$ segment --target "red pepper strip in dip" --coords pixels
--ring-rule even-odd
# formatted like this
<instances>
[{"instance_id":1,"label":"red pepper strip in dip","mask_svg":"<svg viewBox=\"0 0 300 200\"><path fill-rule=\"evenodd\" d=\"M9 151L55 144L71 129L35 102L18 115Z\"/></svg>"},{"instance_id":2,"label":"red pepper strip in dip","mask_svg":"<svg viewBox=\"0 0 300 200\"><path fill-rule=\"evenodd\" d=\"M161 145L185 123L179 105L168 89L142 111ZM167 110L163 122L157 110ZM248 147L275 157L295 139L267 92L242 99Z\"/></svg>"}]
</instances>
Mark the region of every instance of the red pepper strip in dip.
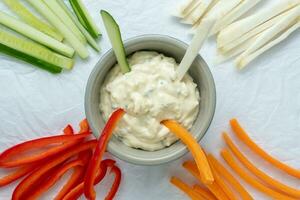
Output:
<instances>
[{"instance_id":1,"label":"red pepper strip in dip","mask_svg":"<svg viewBox=\"0 0 300 200\"><path fill-rule=\"evenodd\" d=\"M63 133L64 131L64 135L74 135L74 131L71 125L68 125L64 128Z\"/></svg>"},{"instance_id":2,"label":"red pepper strip in dip","mask_svg":"<svg viewBox=\"0 0 300 200\"><path fill-rule=\"evenodd\" d=\"M87 166L90 159L92 155L92 151L91 150L87 150L89 151L80 152L78 156L78 159L82 160L84 164L83 166L77 166L74 168L74 172L72 174L70 178L67 182L59 192L54 199L55 200L62 200L66 194L67 194L76 186L80 183L83 182L83 178L85 175Z\"/></svg>"},{"instance_id":3,"label":"red pepper strip in dip","mask_svg":"<svg viewBox=\"0 0 300 200\"><path fill-rule=\"evenodd\" d=\"M121 180L121 170L115 165L114 165L111 170L111 172L115 174L115 177L114 182L109 193L108 194L105 198L105 200L113 200L113 199L117 192L118 191Z\"/></svg>"},{"instance_id":4,"label":"red pepper strip in dip","mask_svg":"<svg viewBox=\"0 0 300 200\"><path fill-rule=\"evenodd\" d=\"M95 148L96 144L97 144L97 140L90 140L92 141L84 142L77 146L75 146L60 154L50 160L46 163L41 166L29 176L22 180L19 184L15 189L12 196L12 200L16 200L30 198L30 194L29 197L23 196L30 189L32 184L39 180L40 177L48 171L65 161L71 157L83 151L84 151Z\"/></svg>"},{"instance_id":5,"label":"red pepper strip in dip","mask_svg":"<svg viewBox=\"0 0 300 200\"><path fill-rule=\"evenodd\" d=\"M115 163L115 161L110 159L105 159L107 160L103 160L100 165L100 171L99 169L94 183L94 185L95 185L102 181L102 180L105 176L107 172L107 168L113 166ZM83 194L84 190L84 182L83 182L79 184L68 193L63 199L64 200L72 200L77 199Z\"/></svg>"},{"instance_id":6,"label":"red pepper strip in dip","mask_svg":"<svg viewBox=\"0 0 300 200\"><path fill-rule=\"evenodd\" d=\"M103 155L104 154L109 141L113 133L113 131L122 117L125 113L126 112L122 109L118 109L112 113L105 126L101 134L94 152L92 159L90 160L84 182L84 193L87 199L93 200L96 198L96 194L93 187L97 171L99 169L100 165Z\"/></svg>"},{"instance_id":7,"label":"red pepper strip in dip","mask_svg":"<svg viewBox=\"0 0 300 200\"><path fill-rule=\"evenodd\" d=\"M77 160L71 161L69 162L64 165L63 165L53 172L49 178L45 181L37 186L30 194L30 199L33 200L37 199L52 186L69 170L77 166L83 166L84 164L83 160L79 159L75 159Z\"/></svg>"},{"instance_id":8,"label":"red pepper strip in dip","mask_svg":"<svg viewBox=\"0 0 300 200\"><path fill-rule=\"evenodd\" d=\"M36 165L29 165L27 166L21 167L15 171L1 178L0 179L0 187L7 185L11 183L24 176L32 171L36 168Z\"/></svg>"},{"instance_id":9,"label":"red pepper strip in dip","mask_svg":"<svg viewBox=\"0 0 300 200\"><path fill-rule=\"evenodd\" d=\"M88 132L84 134L72 135L61 135L42 138L29 141L16 145L4 151L0 156L0 167L17 167L26 164L38 161L42 159L48 158L48 157L61 152L68 148L69 148L77 144L77 142L86 137L90 135ZM37 148L43 148L47 145L59 144L61 143L65 143L60 145L56 146L37 154L26 156L21 156L21 154L27 151L31 151ZM12 159L16 156L21 158Z\"/></svg>"}]
</instances>

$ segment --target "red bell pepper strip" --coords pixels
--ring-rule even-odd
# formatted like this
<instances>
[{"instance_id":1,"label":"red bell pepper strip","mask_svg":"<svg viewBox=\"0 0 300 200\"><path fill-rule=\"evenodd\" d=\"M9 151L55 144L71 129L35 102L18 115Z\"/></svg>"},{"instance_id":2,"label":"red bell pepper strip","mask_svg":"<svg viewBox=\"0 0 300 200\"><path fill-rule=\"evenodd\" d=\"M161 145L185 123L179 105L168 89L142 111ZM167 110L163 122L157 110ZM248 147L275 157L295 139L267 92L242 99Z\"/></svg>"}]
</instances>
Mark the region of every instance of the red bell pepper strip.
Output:
<instances>
[{"instance_id":1,"label":"red bell pepper strip","mask_svg":"<svg viewBox=\"0 0 300 200\"><path fill-rule=\"evenodd\" d=\"M67 182L59 192L54 199L55 200L62 200L64 196L70 192L73 188L83 181L83 178L85 174L86 170L87 167L86 167L92 155L92 151L91 150L87 150L89 151L80 152L78 156L78 159L82 160L84 164L84 166L76 166L70 178Z\"/></svg>"},{"instance_id":2,"label":"red bell pepper strip","mask_svg":"<svg viewBox=\"0 0 300 200\"><path fill-rule=\"evenodd\" d=\"M37 187L34 190L30 195L30 199L35 200L33 199L37 199L52 186L69 170L77 166L83 166L84 164L83 160L79 159L74 160L60 167L52 173L50 177L45 181Z\"/></svg>"},{"instance_id":3,"label":"red bell pepper strip","mask_svg":"<svg viewBox=\"0 0 300 200\"><path fill-rule=\"evenodd\" d=\"M80 126L80 130L79 133L91 132L90 131L90 129L87 119L85 119L81 121L79 125Z\"/></svg>"},{"instance_id":4,"label":"red bell pepper strip","mask_svg":"<svg viewBox=\"0 0 300 200\"><path fill-rule=\"evenodd\" d=\"M84 183L84 193L87 199L93 200L96 198L96 194L93 187L96 176L97 170L99 169L100 165L103 155L104 154L109 141L113 133L113 131L122 117L125 113L123 109L119 109L115 111L114 111L108 120L101 134L96 147L92 158L90 161L85 178Z\"/></svg>"},{"instance_id":5,"label":"red bell pepper strip","mask_svg":"<svg viewBox=\"0 0 300 200\"><path fill-rule=\"evenodd\" d=\"M64 128L63 133L64 131L64 135L74 135L74 131L71 125L68 125Z\"/></svg>"},{"instance_id":6,"label":"red bell pepper strip","mask_svg":"<svg viewBox=\"0 0 300 200\"><path fill-rule=\"evenodd\" d=\"M36 165L27 165L29 166L22 167L18 169L12 173L11 173L8 175L1 178L0 179L0 187L7 185L24 176L32 171L36 168Z\"/></svg>"},{"instance_id":7,"label":"red bell pepper strip","mask_svg":"<svg viewBox=\"0 0 300 200\"><path fill-rule=\"evenodd\" d=\"M115 177L114 182L109 193L108 194L105 198L105 200L113 200L113 199L119 188L119 187L121 180L121 170L115 165L114 165L111 170L111 172L115 174Z\"/></svg>"},{"instance_id":8,"label":"red bell pepper strip","mask_svg":"<svg viewBox=\"0 0 300 200\"><path fill-rule=\"evenodd\" d=\"M105 159L107 160L103 160L100 165L100 169L98 170L96 178L94 184L95 185L102 181L102 180L105 176L107 172L107 168L110 167L112 167L115 163L115 161L110 159ZM84 182L83 182L79 184L68 193L63 199L64 200L72 200L77 199L83 194L84 190Z\"/></svg>"},{"instance_id":9,"label":"red bell pepper strip","mask_svg":"<svg viewBox=\"0 0 300 200\"><path fill-rule=\"evenodd\" d=\"M65 161L71 157L83 151L89 150L95 148L97 141L95 140L90 140L92 141L85 142L71 148L66 151L63 152L50 160L43 165L29 176L22 180L19 184L15 189L12 196L12 200L16 200L30 198L30 193L28 197L26 194L29 190L30 189L32 184L39 180L39 178L43 175L48 171Z\"/></svg>"},{"instance_id":10,"label":"red bell pepper strip","mask_svg":"<svg viewBox=\"0 0 300 200\"><path fill-rule=\"evenodd\" d=\"M42 159L48 158L48 157L61 152L77 144L77 142L86 137L90 135L89 133L84 133L86 134L70 135L61 135L42 138L29 141L16 145L4 151L0 156L0 167L17 167L26 164L38 161ZM24 156L19 155L28 151L31 151L37 148L43 148L47 145L53 145L59 143L64 143L64 144L53 147L41 153L39 153L34 155ZM17 156L20 158L14 159L12 158L15 157Z\"/></svg>"}]
</instances>

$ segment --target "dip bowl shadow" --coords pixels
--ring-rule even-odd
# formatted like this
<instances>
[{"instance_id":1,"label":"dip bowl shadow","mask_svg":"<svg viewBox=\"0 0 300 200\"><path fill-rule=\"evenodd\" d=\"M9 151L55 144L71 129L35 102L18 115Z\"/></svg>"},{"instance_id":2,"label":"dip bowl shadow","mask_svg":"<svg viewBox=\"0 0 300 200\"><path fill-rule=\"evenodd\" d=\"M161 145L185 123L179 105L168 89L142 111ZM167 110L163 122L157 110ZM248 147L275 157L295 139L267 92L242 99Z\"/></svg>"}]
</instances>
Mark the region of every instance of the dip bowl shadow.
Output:
<instances>
[{"instance_id":1,"label":"dip bowl shadow","mask_svg":"<svg viewBox=\"0 0 300 200\"><path fill-rule=\"evenodd\" d=\"M200 95L200 103L198 115L190 132L192 132L197 141L200 141L207 131L210 125L214 115L216 103L216 93L214 81L211 73L206 63L199 54L190 68L189 73L197 85ZM108 52L103 55L92 71L87 84L85 96L85 111L87 119L95 136L98 137L105 124L99 109L100 99L100 89L109 70L113 67L116 62L116 58L111 48ZM138 149L131 148L122 143L120 140L113 136L110 141L108 147L108 151L115 156L127 162L140 165L157 165L169 162L179 158L188 152L186 146L179 141L176 142L170 146L163 149L151 152ZM128 40L124 42L126 53L128 55L141 50L149 50L156 51L170 57L174 57L178 64L182 60L188 45L172 37L161 35L143 35Z\"/></svg>"}]
</instances>

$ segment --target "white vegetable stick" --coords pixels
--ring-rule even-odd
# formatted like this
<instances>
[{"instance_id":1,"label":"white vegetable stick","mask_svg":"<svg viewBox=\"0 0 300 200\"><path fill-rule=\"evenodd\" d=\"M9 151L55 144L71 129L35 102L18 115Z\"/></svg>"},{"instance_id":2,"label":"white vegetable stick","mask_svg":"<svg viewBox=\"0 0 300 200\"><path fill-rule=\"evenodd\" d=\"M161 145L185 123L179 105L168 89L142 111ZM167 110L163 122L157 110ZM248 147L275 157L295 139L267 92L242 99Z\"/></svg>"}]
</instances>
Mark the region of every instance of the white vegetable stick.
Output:
<instances>
[{"instance_id":1,"label":"white vegetable stick","mask_svg":"<svg viewBox=\"0 0 300 200\"><path fill-rule=\"evenodd\" d=\"M290 9L299 4L300 4L300 0L284 0L270 9L266 9L262 11L243 19L233 23L220 32L217 39L218 43L222 45L222 44L226 44L237 39L254 28L263 23L276 16L285 11Z\"/></svg>"},{"instance_id":2,"label":"white vegetable stick","mask_svg":"<svg viewBox=\"0 0 300 200\"><path fill-rule=\"evenodd\" d=\"M225 52L220 52L217 56L215 63L218 64L222 63L236 56L241 54L242 53L248 48L250 47L250 45L254 43L257 38L257 36L255 36L242 43L237 46L229 51Z\"/></svg>"},{"instance_id":3,"label":"white vegetable stick","mask_svg":"<svg viewBox=\"0 0 300 200\"><path fill-rule=\"evenodd\" d=\"M194 10L181 21L182 23L189 24L193 24L197 22L199 18L200 19L203 16L205 12L208 8L210 4L211 4L213 0L202 0Z\"/></svg>"},{"instance_id":4,"label":"white vegetable stick","mask_svg":"<svg viewBox=\"0 0 300 200\"><path fill-rule=\"evenodd\" d=\"M292 23L293 25L300 15L300 5L299 5L289 11L288 12L287 16L283 17L279 22L267 30L262 33L257 39L241 56L242 57L243 57L252 53L262 47L271 40L276 37L276 35L289 28Z\"/></svg>"},{"instance_id":5,"label":"white vegetable stick","mask_svg":"<svg viewBox=\"0 0 300 200\"><path fill-rule=\"evenodd\" d=\"M214 18L218 20L224 16L237 6L242 0L221 0L215 3L215 4L209 11L205 16L204 18ZM196 30L196 28L193 28L192 31ZM202 22L198 23L201 24L201 23Z\"/></svg>"},{"instance_id":6,"label":"white vegetable stick","mask_svg":"<svg viewBox=\"0 0 300 200\"><path fill-rule=\"evenodd\" d=\"M238 68L241 69L245 67L247 65L252 61L265 52L274 46L278 44L284 40L292 33L300 27L300 21L299 21L295 24L281 35L277 38L266 45L253 53L242 58L237 58L235 62L236 62Z\"/></svg>"},{"instance_id":7,"label":"white vegetable stick","mask_svg":"<svg viewBox=\"0 0 300 200\"><path fill-rule=\"evenodd\" d=\"M243 15L260 2L262 0L243 0L243 1L226 15L218 20L212 30L210 34L210 36L211 36L217 33L224 28L230 24Z\"/></svg>"},{"instance_id":8,"label":"white vegetable stick","mask_svg":"<svg viewBox=\"0 0 300 200\"><path fill-rule=\"evenodd\" d=\"M286 16L286 12L282 14L277 16L262 24L256 27L250 31L243 35L239 38L238 39L231 42L222 46L221 45L223 44L216 44L218 45L218 49L223 52L229 51L242 43L247 41L250 38L260 33L269 28L280 21L282 17Z\"/></svg>"},{"instance_id":9,"label":"white vegetable stick","mask_svg":"<svg viewBox=\"0 0 300 200\"><path fill-rule=\"evenodd\" d=\"M197 6L198 2L198 0L188 0L178 7L173 15L180 18L184 18L187 15Z\"/></svg>"},{"instance_id":10,"label":"white vegetable stick","mask_svg":"<svg viewBox=\"0 0 300 200\"><path fill-rule=\"evenodd\" d=\"M42 0L26 0L41 14L58 30L71 45L75 50L81 58L86 58L90 55L89 54L85 46L80 41L63 23L45 4Z\"/></svg>"},{"instance_id":11,"label":"white vegetable stick","mask_svg":"<svg viewBox=\"0 0 300 200\"><path fill-rule=\"evenodd\" d=\"M44 0L45 4L61 19L62 19L62 21L76 36L81 42L85 43L87 42L85 38L78 28L77 27L72 20L59 5L56 0Z\"/></svg>"},{"instance_id":12,"label":"white vegetable stick","mask_svg":"<svg viewBox=\"0 0 300 200\"><path fill-rule=\"evenodd\" d=\"M198 28L197 31L192 40L177 70L177 77L180 81L182 79L190 67L197 55L198 55L199 51L207 37L209 32L213 26L215 22L215 19L213 18L208 18L210 19L205 19Z\"/></svg>"}]
</instances>

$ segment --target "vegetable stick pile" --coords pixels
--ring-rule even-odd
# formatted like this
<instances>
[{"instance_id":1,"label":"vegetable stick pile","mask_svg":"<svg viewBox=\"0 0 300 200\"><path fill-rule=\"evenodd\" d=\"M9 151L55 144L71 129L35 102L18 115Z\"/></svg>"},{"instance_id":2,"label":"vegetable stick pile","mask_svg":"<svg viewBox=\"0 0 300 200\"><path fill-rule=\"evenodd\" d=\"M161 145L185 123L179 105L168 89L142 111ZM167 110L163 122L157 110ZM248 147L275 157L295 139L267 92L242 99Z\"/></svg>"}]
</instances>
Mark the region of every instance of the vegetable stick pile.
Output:
<instances>
[{"instance_id":1,"label":"vegetable stick pile","mask_svg":"<svg viewBox=\"0 0 300 200\"><path fill-rule=\"evenodd\" d=\"M4 12L0 11L0 52L24 61L53 73L59 73L64 69L71 70L74 64L72 57L77 53L83 60L90 56L86 46L88 42L97 52L101 50L96 41L101 35L100 31L93 21L91 17L81 1L82 0L69 0L69 1L74 12L73 13L62 0L28 0L29 6L31 6L45 19L41 19L30 11L28 7L19 0L3 0L3 3L17 16L12 16ZM16 32L14 33L9 33L1 25Z\"/></svg>"},{"instance_id":2,"label":"vegetable stick pile","mask_svg":"<svg viewBox=\"0 0 300 200\"><path fill-rule=\"evenodd\" d=\"M64 134L48 137L41 138L21 143L6 150L0 154L0 168L16 168L16 170L6 176L0 178L0 187L5 186L21 178L25 177L17 186L14 190L12 196L12 200L27 199L38 199L46 192L68 171L73 169L73 173L69 179L53 199L58 200L71 200L78 199L83 193L89 199L96 199L96 194L93 189L93 186L101 182L107 173L108 168L115 176L111 189L105 199L112 200L117 192L121 181L121 171L116 164L114 160L108 159L103 160L103 155L106 149L110 137L119 120L123 116L124 111L120 109L114 112L102 132L99 140L94 139L88 140L87 138L91 136L91 131L86 119L80 123L80 131L75 135L73 128L69 125L63 130Z\"/></svg>"},{"instance_id":3,"label":"vegetable stick pile","mask_svg":"<svg viewBox=\"0 0 300 200\"><path fill-rule=\"evenodd\" d=\"M217 63L223 62L236 56L235 63L239 69L242 69L262 54L284 40L296 30L300 27L300 0L290 0L282 1L270 8L259 11L247 17L242 18L248 11L261 2L261 0L186 0L184 4L179 7L174 15L182 19L181 22L192 25L192 34L199 25L203 22L205 18L216 18L216 23L210 33L211 36L216 35L218 52Z\"/></svg>"},{"instance_id":4,"label":"vegetable stick pile","mask_svg":"<svg viewBox=\"0 0 300 200\"><path fill-rule=\"evenodd\" d=\"M203 200L201 199L214 200L229 200L242 199L249 200L254 199L224 165L215 158L211 153L205 156L209 164L208 168L210 168L213 175L214 181L209 184L201 177L204 170L198 167L195 161L187 161L183 163L183 167L199 181L199 185L190 186L180 179L176 177L172 177L170 180L171 183L184 192L192 199ZM256 189L265 194L273 199L278 199L293 200L300 199L300 190L287 185L273 178L261 170L246 157L233 142L227 133L223 133L223 138L227 146L228 147L221 150L221 155L230 168L242 179L251 186ZM256 154L271 164L289 175L299 179L300 181L300 170L291 167L283 163L270 155L257 145L248 135L236 119L232 119L230 122L231 127L235 135ZM173 132L177 132L173 129L169 129Z\"/></svg>"}]
</instances>

